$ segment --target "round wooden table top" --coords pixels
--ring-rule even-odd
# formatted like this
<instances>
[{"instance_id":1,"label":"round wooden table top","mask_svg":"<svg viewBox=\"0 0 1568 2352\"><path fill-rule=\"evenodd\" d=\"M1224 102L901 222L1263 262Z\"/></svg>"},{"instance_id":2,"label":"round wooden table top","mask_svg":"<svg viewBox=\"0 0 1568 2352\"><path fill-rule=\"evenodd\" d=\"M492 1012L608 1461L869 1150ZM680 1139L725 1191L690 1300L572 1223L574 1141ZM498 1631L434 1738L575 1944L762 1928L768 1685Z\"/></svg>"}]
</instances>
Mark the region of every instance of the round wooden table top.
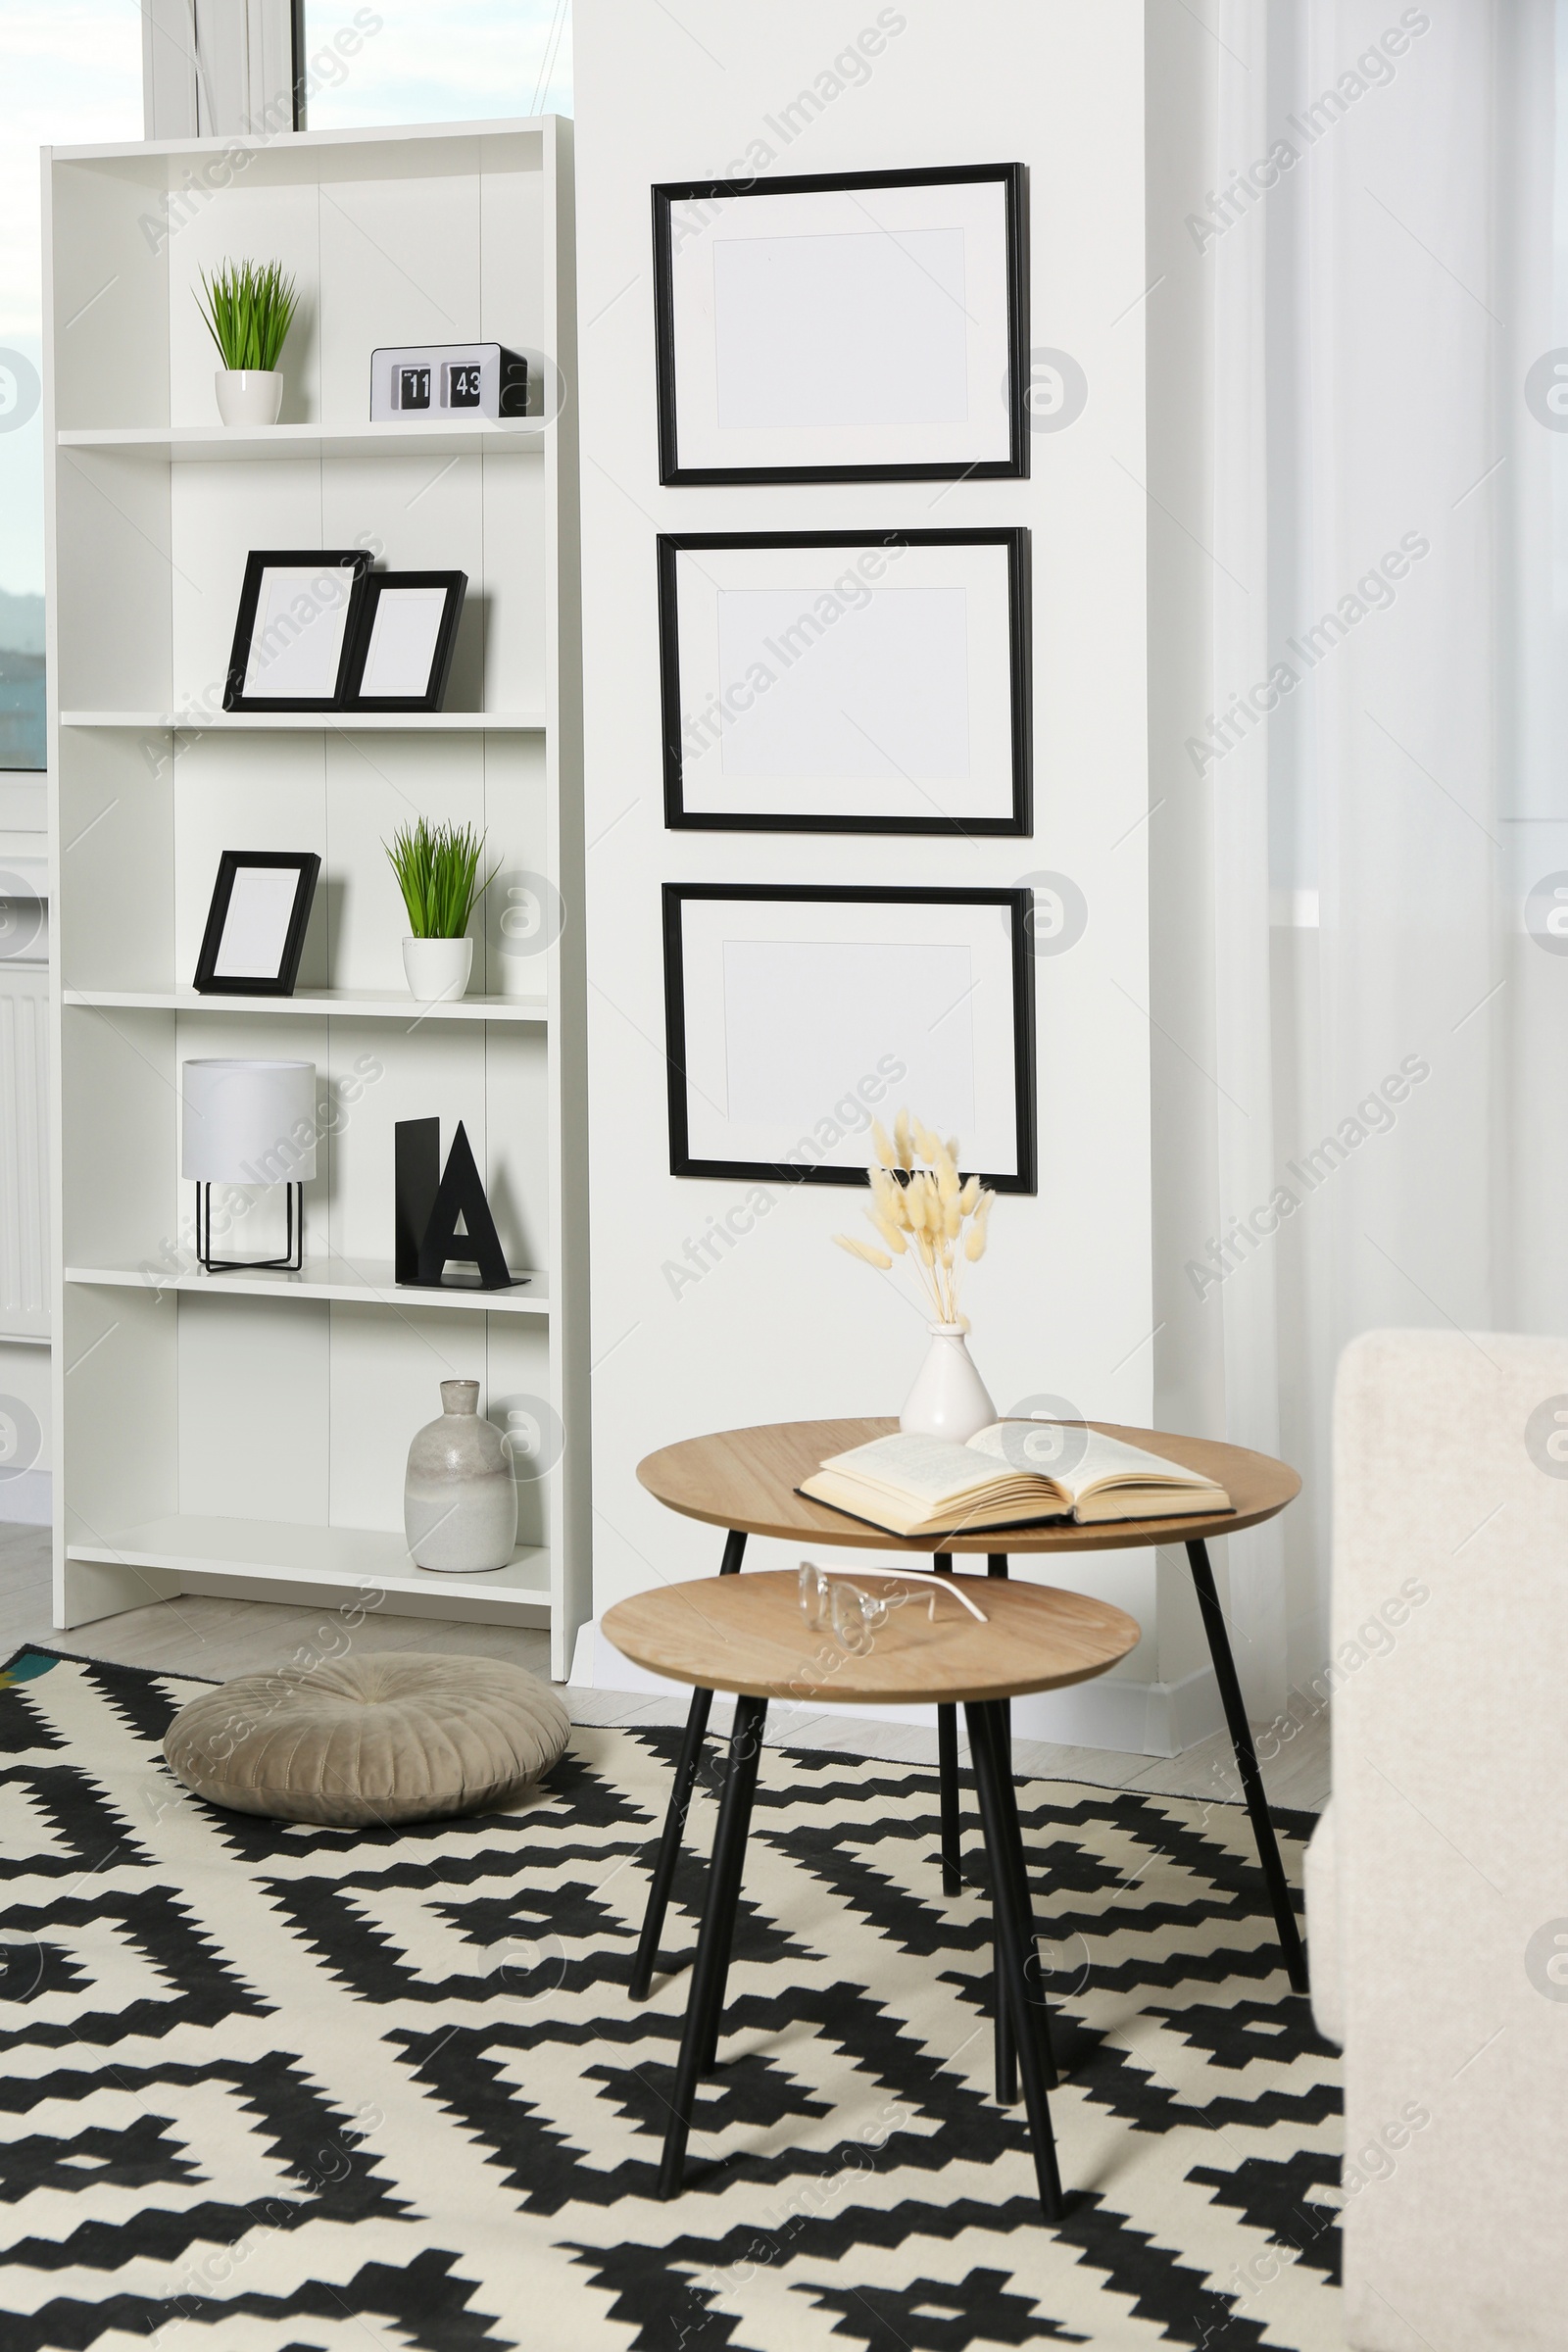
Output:
<instances>
[{"instance_id":1,"label":"round wooden table top","mask_svg":"<svg viewBox=\"0 0 1568 2352\"><path fill-rule=\"evenodd\" d=\"M898 1431L897 1417L764 1425L684 1441L652 1453L638 1465L638 1481L672 1511L730 1530L788 1541L926 1555L941 1552L1024 1554L1078 1551L1189 1542L1240 1531L1274 1516L1299 1493L1300 1479L1289 1466L1269 1456L1221 1443L1110 1424L1091 1423L1087 1426L1164 1457L1220 1484L1235 1505L1229 1512L1087 1524L1064 1522L904 1540L802 1495L795 1490L829 1456Z\"/></svg>"},{"instance_id":2,"label":"round wooden table top","mask_svg":"<svg viewBox=\"0 0 1568 2352\"><path fill-rule=\"evenodd\" d=\"M682 1683L742 1695L802 1701L832 1699L865 1704L985 1702L1093 1679L1131 1651L1141 1636L1138 1622L1116 1606L1075 1592L973 1576L866 1576L858 1591L893 1602L884 1621L861 1632L853 1650L845 1648L828 1626L812 1628L801 1607L798 1572L787 1570L715 1577L646 1591L614 1605L602 1621L606 1638L631 1661ZM831 1581L856 1585L856 1570L827 1571ZM984 1614L979 1622L955 1595L955 1586Z\"/></svg>"}]
</instances>

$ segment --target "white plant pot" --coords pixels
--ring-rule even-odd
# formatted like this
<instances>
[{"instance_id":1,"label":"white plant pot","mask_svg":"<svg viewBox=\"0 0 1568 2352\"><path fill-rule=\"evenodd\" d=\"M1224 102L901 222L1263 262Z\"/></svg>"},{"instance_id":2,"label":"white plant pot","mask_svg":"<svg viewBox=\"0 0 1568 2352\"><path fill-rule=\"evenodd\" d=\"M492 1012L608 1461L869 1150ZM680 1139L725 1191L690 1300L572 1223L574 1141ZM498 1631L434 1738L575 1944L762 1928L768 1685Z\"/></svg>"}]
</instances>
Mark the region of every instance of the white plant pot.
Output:
<instances>
[{"instance_id":1,"label":"white plant pot","mask_svg":"<svg viewBox=\"0 0 1568 2352\"><path fill-rule=\"evenodd\" d=\"M905 1433L928 1435L962 1444L998 1418L995 1406L967 1352L963 1324L930 1323L931 1346L900 1415L900 1427Z\"/></svg>"},{"instance_id":2,"label":"white plant pot","mask_svg":"<svg viewBox=\"0 0 1568 2352\"><path fill-rule=\"evenodd\" d=\"M407 938L402 943L403 959L410 991L416 1000L427 1003L457 999L466 995L471 969L473 946L472 938Z\"/></svg>"},{"instance_id":3,"label":"white plant pot","mask_svg":"<svg viewBox=\"0 0 1568 2352\"><path fill-rule=\"evenodd\" d=\"M280 411L284 378L280 370L219 369L214 375L218 406L223 425L231 427L267 427L276 423Z\"/></svg>"}]
</instances>

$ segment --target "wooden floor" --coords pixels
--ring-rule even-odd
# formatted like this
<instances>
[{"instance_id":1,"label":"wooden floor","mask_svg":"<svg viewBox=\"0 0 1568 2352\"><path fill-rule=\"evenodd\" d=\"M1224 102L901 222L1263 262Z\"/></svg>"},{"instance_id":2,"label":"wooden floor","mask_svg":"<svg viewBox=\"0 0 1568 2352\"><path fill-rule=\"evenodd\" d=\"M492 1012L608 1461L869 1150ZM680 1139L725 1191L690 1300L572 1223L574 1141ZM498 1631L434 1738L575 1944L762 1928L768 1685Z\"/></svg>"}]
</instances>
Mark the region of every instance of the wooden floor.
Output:
<instances>
[{"instance_id":1,"label":"wooden floor","mask_svg":"<svg viewBox=\"0 0 1568 2352\"><path fill-rule=\"evenodd\" d=\"M278 1668L314 1640L321 1609L189 1594L59 1634L52 1629L49 1592L50 1531L0 1524L0 1658L28 1642L74 1654L215 1680ZM1222 1733L1172 1759L1017 1740L1013 1759L1019 1773L1236 1803L1242 1794L1229 1740ZM352 1638L358 1650L423 1649L503 1657L547 1678L550 1642L544 1630L485 1626L378 1613L367 1616ZM769 1709L768 1742L935 1764L936 1735L917 1728L869 1718L858 1721L778 1706ZM1330 1793L1328 1712L1309 1714L1262 1768L1271 1802L1298 1809L1319 1811ZM577 1723L655 1726L685 1721L685 1701L568 1687L564 1694ZM715 1702L713 1728L727 1725L727 1709Z\"/></svg>"}]
</instances>

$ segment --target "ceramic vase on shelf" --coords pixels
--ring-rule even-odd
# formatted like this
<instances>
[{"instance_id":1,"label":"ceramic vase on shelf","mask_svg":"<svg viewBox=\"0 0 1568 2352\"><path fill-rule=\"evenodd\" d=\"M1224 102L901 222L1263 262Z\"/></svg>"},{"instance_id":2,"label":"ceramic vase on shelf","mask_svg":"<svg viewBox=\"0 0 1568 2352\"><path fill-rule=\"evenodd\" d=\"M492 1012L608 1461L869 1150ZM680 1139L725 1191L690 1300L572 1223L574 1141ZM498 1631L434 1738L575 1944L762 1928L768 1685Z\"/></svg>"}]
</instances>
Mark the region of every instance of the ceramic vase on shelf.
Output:
<instances>
[{"instance_id":1,"label":"ceramic vase on shelf","mask_svg":"<svg viewBox=\"0 0 1568 2352\"><path fill-rule=\"evenodd\" d=\"M457 999L466 995L471 970L474 944L471 938L404 938L402 945L405 972L412 995L420 1002L431 1003Z\"/></svg>"},{"instance_id":2,"label":"ceramic vase on shelf","mask_svg":"<svg viewBox=\"0 0 1568 2352\"><path fill-rule=\"evenodd\" d=\"M281 370L221 368L214 374L219 413L225 427L267 427L276 423L280 411L284 379Z\"/></svg>"},{"instance_id":3,"label":"ceramic vase on shelf","mask_svg":"<svg viewBox=\"0 0 1568 2352\"><path fill-rule=\"evenodd\" d=\"M477 1414L478 1383L467 1379L441 1382L442 1416L417 1432L410 1447L405 1489L405 1531L410 1555L418 1568L461 1574L497 1569L510 1562L516 1541L517 1503L512 1454L500 1430Z\"/></svg>"},{"instance_id":4,"label":"ceramic vase on shelf","mask_svg":"<svg viewBox=\"0 0 1568 2352\"><path fill-rule=\"evenodd\" d=\"M933 1322L927 1327L931 1336L929 1350L900 1414L900 1428L904 1433L928 1435L962 1444L998 1418L994 1404L967 1352L964 1324Z\"/></svg>"}]
</instances>

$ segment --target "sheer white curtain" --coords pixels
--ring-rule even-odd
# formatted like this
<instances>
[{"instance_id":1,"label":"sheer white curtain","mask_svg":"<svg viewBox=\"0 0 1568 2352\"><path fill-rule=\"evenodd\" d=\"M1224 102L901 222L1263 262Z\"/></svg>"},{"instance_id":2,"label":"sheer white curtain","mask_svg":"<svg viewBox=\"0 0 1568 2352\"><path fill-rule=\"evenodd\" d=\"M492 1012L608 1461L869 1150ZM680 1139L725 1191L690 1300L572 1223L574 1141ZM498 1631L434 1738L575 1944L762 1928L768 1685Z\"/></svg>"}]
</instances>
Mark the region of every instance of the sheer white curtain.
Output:
<instances>
[{"instance_id":1,"label":"sheer white curtain","mask_svg":"<svg viewBox=\"0 0 1568 2352\"><path fill-rule=\"evenodd\" d=\"M1329 1397L1337 1354L1354 1332L1379 1324L1567 1329L1568 958L1548 929L1558 869L1568 902L1562 522L1568 445L1568 318L1560 85L1568 65L1568 11L1559 0L1473 0L1439 10L1369 0L1211 0L1203 19L1151 7L1151 416L1167 367L1208 421L1200 460L1151 438L1151 622L1180 641L1155 697L1152 873L1182 876L1179 903L1156 911L1154 951L1173 1012L1155 1058L1162 1401L1177 1422L1281 1451L1303 1471L1305 1495L1278 1532L1232 1542L1229 1595L1251 1706L1270 1713L1326 1656ZM1175 554L1173 523L1203 544ZM1175 606L1200 595L1202 626Z\"/></svg>"}]
</instances>

